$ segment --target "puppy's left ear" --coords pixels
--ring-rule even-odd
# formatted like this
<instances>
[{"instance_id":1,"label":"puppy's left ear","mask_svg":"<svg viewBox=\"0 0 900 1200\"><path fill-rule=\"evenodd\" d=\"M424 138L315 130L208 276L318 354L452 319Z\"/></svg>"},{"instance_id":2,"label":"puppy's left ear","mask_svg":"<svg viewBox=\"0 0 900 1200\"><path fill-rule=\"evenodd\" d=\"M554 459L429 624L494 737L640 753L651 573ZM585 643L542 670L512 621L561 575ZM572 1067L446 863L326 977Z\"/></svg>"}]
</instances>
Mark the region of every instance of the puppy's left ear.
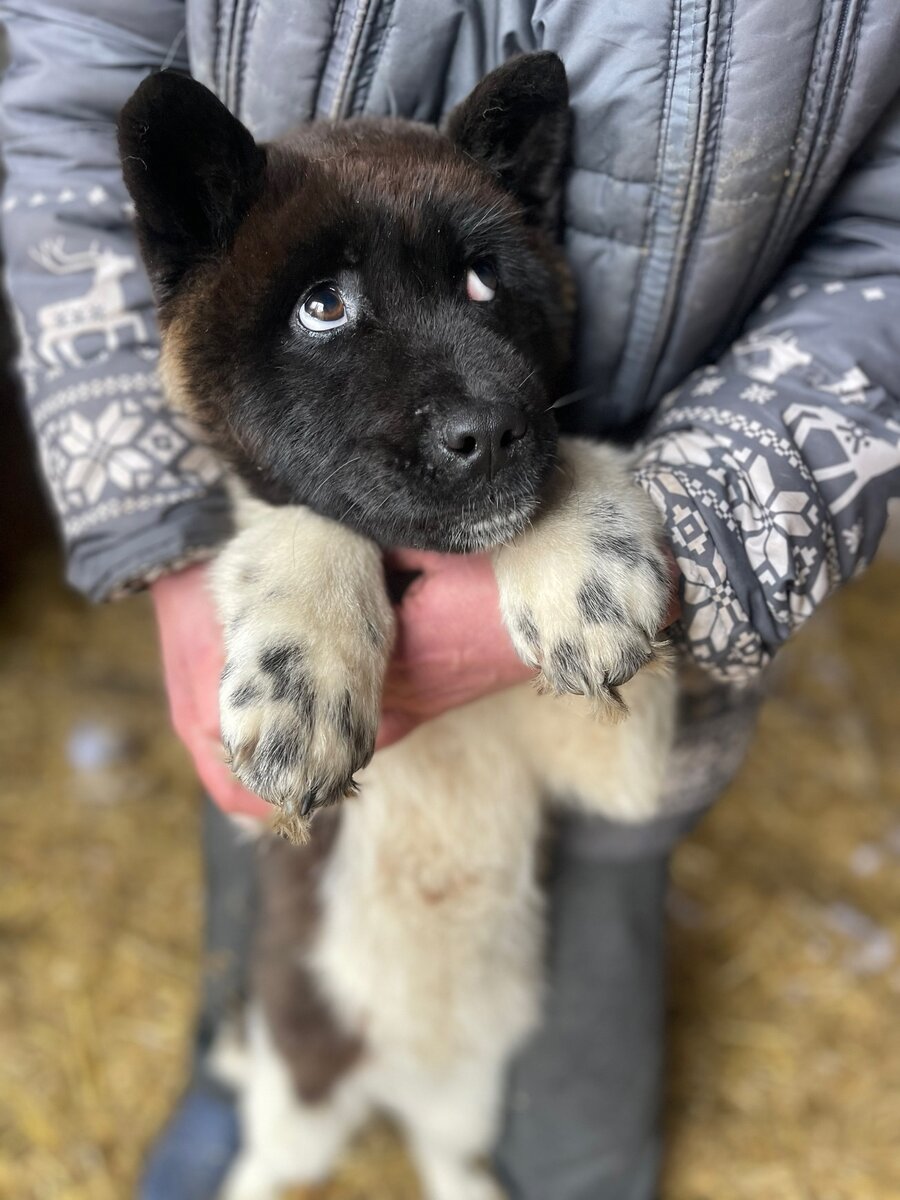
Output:
<instances>
[{"instance_id":1,"label":"puppy's left ear","mask_svg":"<svg viewBox=\"0 0 900 1200\"><path fill-rule=\"evenodd\" d=\"M444 125L444 133L472 158L487 166L521 203L529 220L552 232L557 229L562 187L562 170L567 156L571 123L567 79L563 64L554 52L542 52L515 57L486 76L466 99L450 112Z\"/></svg>"}]
</instances>

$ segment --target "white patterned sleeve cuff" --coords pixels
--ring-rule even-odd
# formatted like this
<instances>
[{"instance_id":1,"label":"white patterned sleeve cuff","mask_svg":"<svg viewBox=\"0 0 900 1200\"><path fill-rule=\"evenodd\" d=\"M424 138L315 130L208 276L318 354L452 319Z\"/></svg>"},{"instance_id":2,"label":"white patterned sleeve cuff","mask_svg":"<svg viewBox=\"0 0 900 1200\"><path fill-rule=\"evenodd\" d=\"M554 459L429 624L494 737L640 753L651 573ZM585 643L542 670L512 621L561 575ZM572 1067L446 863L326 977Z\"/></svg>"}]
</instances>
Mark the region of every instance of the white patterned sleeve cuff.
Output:
<instances>
[{"instance_id":1,"label":"white patterned sleeve cuff","mask_svg":"<svg viewBox=\"0 0 900 1200\"><path fill-rule=\"evenodd\" d=\"M776 649L842 581L847 580L872 559L885 524L889 501L900 493L900 348L894 326L900 306L900 279L796 282L796 275L766 301L741 338L717 364L699 370L664 400L639 458L638 479L661 509L682 577L682 630L692 658L718 678L734 682L747 681L767 663Z\"/></svg>"}]
</instances>

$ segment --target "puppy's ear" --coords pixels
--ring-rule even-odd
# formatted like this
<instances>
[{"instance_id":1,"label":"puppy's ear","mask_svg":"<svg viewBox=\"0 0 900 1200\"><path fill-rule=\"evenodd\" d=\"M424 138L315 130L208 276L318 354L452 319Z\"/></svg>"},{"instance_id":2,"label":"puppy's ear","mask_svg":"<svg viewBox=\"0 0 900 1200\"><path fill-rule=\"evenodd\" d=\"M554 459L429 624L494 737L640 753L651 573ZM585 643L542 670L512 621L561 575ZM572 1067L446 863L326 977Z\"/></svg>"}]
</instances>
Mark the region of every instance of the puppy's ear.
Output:
<instances>
[{"instance_id":1,"label":"puppy's ear","mask_svg":"<svg viewBox=\"0 0 900 1200\"><path fill-rule=\"evenodd\" d=\"M561 60L551 51L515 57L486 76L468 97L450 112L443 130L466 154L487 166L524 207L529 220L554 232L558 223L561 194L562 170L567 156L571 119L569 110L567 77Z\"/></svg>"},{"instance_id":2,"label":"puppy's ear","mask_svg":"<svg viewBox=\"0 0 900 1200\"><path fill-rule=\"evenodd\" d=\"M147 266L161 299L169 295L187 270L198 261L226 249L237 228L261 188L266 155L246 129L208 89L186 76L166 69L147 78L125 105L118 122L119 149L125 182L136 206L137 228Z\"/></svg>"}]
</instances>

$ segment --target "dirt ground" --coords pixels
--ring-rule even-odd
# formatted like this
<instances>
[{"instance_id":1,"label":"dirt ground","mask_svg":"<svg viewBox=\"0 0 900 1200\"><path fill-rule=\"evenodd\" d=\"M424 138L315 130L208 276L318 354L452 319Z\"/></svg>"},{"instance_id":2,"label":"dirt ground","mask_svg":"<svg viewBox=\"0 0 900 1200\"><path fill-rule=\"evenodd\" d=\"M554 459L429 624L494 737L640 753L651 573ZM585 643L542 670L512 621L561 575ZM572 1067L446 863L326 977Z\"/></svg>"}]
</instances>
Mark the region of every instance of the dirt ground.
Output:
<instances>
[{"instance_id":1,"label":"dirt ground","mask_svg":"<svg viewBox=\"0 0 900 1200\"><path fill-rule=\"evenodd\" d=\"M730 792L677 854L671 903L671 1043L668 1121L670 1144L663 1200L898 1200L900 1196L900 726L900 564L886 560L827 607L784 653L750 759ZM168 732L148 604L143 599L91 610L58 586L52 563L36 557L0 614L0 1197L18 1200L127 1200L144 1150L181 1087L192 1014L200 912L196 791L187 759ZM322 1200L412 1200L418 1193L392 1136L378 1130L356 1152Z\"/></svg>"}]
</instances>

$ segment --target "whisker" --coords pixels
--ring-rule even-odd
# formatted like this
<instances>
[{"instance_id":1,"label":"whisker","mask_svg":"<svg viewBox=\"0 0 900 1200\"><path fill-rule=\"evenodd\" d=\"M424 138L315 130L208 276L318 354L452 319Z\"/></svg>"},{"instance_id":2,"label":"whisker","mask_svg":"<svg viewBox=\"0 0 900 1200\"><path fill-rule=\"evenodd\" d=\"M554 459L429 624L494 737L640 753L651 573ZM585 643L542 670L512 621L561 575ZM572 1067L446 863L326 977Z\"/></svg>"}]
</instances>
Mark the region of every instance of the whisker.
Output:
<instances>
[{"instance_id":1,"label":"whisker","mask_svg":"<svg viewBox=\"0 0 900 1200\"><path fill-rule=\"evenodd\" d=\"M589 387L584 387L564 395L549 405L546 411L549 411L569 406L594 393L594 389Z\"/></svg>"},{"instance_id":2,"label":"whisker","mask_svg":"<svg viewBox=\"0 0 900 1200\"><path fill-rule=\"evenodd\" d=\"M364 511L364 503L370 494L372 489L368 493L362 496L356 496L348 497L348 504L338 519L338 523L342 523L345 519L354 508L357 508Z\"/></svg>"},{"instance_id":3,"label":"whisker","mask_svg":"<svg viewBox=\"0 0 900 1200\"><path fill-rule=\"evenodd\" d=\"M505 209L507 203L505 198L497 201L487 209L473 225L468 225L465 230L466 234L471 237L480 230L496 216Z\"/></svg>"},{"instance_id":4,"label":"whisker","mask_svg":"<svg viewBox=\"0 0 900 1200\"><path fill-rule=\"evenodd\" d=\"M308 503L312 503L319 495L327 483L339 472L350 466L352 466L362 458L362 454L359 454L354 457L340 464L320 482L309 499Z\"/></svg>"},{"instance_id":5,"label":"whisker","mask_svg":"<svg viewBox=\"0 0 900 1200\"><path fill-rule=\"evenodd\" d=\"M517 388L519 389L523 388L533 377L536 373L538 368L536 366L520 383Z\"/></svg>"}]
</instances>

